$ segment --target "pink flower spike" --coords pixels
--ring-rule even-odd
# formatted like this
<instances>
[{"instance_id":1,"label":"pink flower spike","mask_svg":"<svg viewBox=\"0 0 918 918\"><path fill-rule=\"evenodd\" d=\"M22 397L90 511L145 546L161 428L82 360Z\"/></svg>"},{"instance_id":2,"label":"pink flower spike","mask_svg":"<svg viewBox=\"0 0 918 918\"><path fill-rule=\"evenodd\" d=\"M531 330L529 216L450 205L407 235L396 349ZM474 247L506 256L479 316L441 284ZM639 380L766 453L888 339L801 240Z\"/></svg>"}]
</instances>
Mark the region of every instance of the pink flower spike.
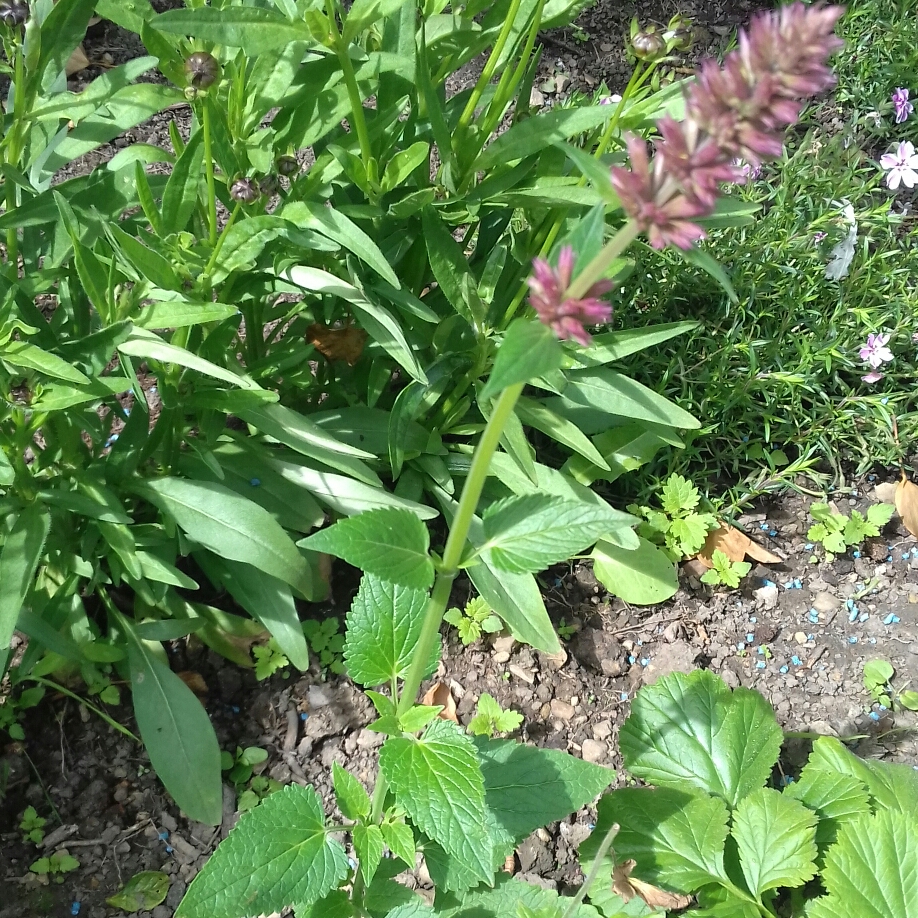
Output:
<instances>
[{"instance_id":1,"label":"pink flower spike","mask_svg":"<svg viewBox=\"0 0 918 918\"><path fill-rule=\"evenodd\" d=\"M895 123L899 124L904 122L914 111L914 106L909 100L910 91L906 88L898 88L892 93L891 100L894 106L895 116Z\"/></svg>"},{"instance_id":2,"label":"pink flower spike","mask_svg":"<svg viewBox=\"0 0 918 918\"><path fill-rule=\"evenodd\" d=\"M899 143L895 153L884 154L880 159L880 163L883 169L887 170L886 183L891 190L896 190L901 184L908 188L913 188L918 182L918 155L913 144L907 140Z\"/></svg>"},{"instance_id":3,"label":"pink flower spike","mask_svg":"<svg viewBox=\"0 0 918 918\"><path fill-rule=\"evenodd\" d=\"M862 377L862 381L870 384L878 382L884 378L884 374L880 373L876 371L871 371L871 372Z\"/></svg>"},{"instance_id":4,"label":"pink flower spike","mask_svg":"<svg viewBox=\"0 0 918 918\"><path fill-rule=\"evenodd\" d=\"M867 342L859 349L859 358L875 370L883 364L894 360L893 355L887 345L890 339L890 334L872 334L868 335Z\"/></svg>"},{"instance_id":5,"label":"pink flower spike","mask_svg":"<svg viewBox=\"0 0 918 918\"><path fill-rule=\"evenodd\" d=\"M533 274L527 281L530 288L530 302L539 319L553 330L561 340L572 339L587 347L592 340L584 325L594 325L608 322L612 314L612 305L598 298L613 288L610 281L600 281L592 285L583 298L571 298L566 295L571 282L574 264L574 254L571 246L564 246L559 253L557 268L553 268L547 261L537 258L533 260Z\"/></svg>"}]
</instances>

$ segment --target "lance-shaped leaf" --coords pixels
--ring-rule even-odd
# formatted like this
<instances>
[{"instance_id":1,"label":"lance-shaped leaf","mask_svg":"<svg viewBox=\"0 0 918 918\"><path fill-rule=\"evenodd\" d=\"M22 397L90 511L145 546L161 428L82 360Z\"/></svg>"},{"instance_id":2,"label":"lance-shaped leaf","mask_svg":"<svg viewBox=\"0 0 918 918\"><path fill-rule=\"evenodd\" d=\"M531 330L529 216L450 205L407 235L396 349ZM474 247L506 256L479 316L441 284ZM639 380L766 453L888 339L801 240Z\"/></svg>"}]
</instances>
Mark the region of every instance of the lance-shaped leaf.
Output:
<instances>
[{"instance_id":1,"label":"lance-shaped leaf","mask_svg":"<svg viewBox=\"0 0 918 918\"><path fill-rule=\"evenodd\" d=\"M516 573L538 572L587 548L610 531L620 527L620 520L610 511L598 504L586 503L534 493L507 498L490 505L483 515L485 543L480 549L490 551L490 557L496 567Z\"/></svg>"},{"instance_id":2,"label":"lance-shaped leaf","mask_svg":"<svg viewBox=\"0 0 918 918\"><path fill-rule=\"evenodd\" d=\"M50 526L50 515L45 507L36 502L27 507L15 521L10 532L6 535L0 555L0 651L9 648L14 629L25 599L32 584L36 569L41 558Z\"/></svg>"},{"instance_id":3,"label":"lance-shaped leaf","mask_svg":"<svg viewBox=\"0 0 918 918\"><path fill-rule=\"evenodd\" d=\"M414 589L423 590L431 587L434 577L433 563L429 555L429 533L422 521L412 511L395 508L382 508L341 520L329 527L303 540L299 544L308 549L332 554L381 579Z\"/></svg>"},{"instance_id":4,"label":"lance-shaped leaf","mask_svg":"<svg viewBox=\"0 0 918 918\"><path fill-rule=\"evenodd\" d=\"M517 383L524 383L557 369L561 365L563 354L560 344L554 332L541 322L529 319L517 319L509 327L499 350L489 379L479 396L480 399L493 398L508 386Z\"/></svg>"},{"instance_id":5,"label":"lance-shaped leaf","mask_svg":"<svg viewBox=\"0 0 918 918\"><path fill-rule=\"evenodd\" d=\"M233 918L279 912L291 904L306 908L340 883L349 871L347 856L342 844L330 837L319 797L313 788L290 785L266 798L259 806L243 815L236 827L216 851L194 880L175 914L175 918Z\"/></svg>"},{"instance_id":6,"label":"lance-shaped leaf","mask_svg":"<svg viewBox=\"0 0 918 918\"><path fill-rule=\"evenodd\" d=\"M367 573L362 578L360 588L347 614L347 634L344 651L348 675L355 681L364 686L389 685L394 678L404 678L416 650L428 601L428 592L408 588L379 578ZM439 645L432 654L425 675L429 675L435 668L439 657Z\"/></svg>"}]
</instances>

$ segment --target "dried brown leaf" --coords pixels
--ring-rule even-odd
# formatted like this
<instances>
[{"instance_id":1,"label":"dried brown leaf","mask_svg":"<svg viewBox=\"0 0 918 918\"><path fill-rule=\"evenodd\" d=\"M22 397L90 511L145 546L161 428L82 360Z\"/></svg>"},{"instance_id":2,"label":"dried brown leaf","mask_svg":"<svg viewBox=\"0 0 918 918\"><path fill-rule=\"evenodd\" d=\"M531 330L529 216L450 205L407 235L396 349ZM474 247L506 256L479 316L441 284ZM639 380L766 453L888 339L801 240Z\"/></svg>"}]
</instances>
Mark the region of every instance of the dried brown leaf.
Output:
<instances>
[{"instance_id":1,"label":"dried brown leaf","mask_svg":"<svg viewBox=\"0 0 918 918\"><path fill-rule=\"evenodd\" d=\"M193 693L199 697L203 697L207 695L209 690L204 678L196 671L184 671L176 673L180 679L191 689Z\"/></svg>"},{"instance_id":2,"label":"dried brown leaf","mask_svg":"<svg viewBox=\"0 0 918 918\"><path fill-rule=\"evenodd\" d=\"M895 494L895 507L907 530L914 536L918 536L918 487L903 475L897 486Z\"/></svg>"},{"instance_id":3,"label":"dried brown leaf","mask_svg":"<svg viewBox=\"0 0 918 918\"><path fill-rule=\"evenodd\" d=\"M449 687L446 683L440 682L436 682L422 698L421 703L427 706L441 706L442 709L438 716L441 719L453 721L458 724L458 718L456 712L456 704Z\"/></svg>"},{"instance_id":4,"label":"dried brown leaf","mask_svg":"<svg viewBox=\"0 0 918 918\"><path fill-rule=\"evenodd\" d=\"M782 559L755 542L738 529L721 523L717 529L709 533L705 542L697 557L707 568L713 567L712 557L715 551L720 550L733 562L742 562L747 555L754 560L766 564L774 564L781 563Z\"/></svg>"},{"instance_id":5,"label":"dried brown leaf","mask_svg":"<svg viewBox=\"0 0 918 918\"><path fill-rule=\"evenodd\" d=\"M632 858L616 865L613 871L613 891L623 899L626 903L637 896L641 898L649 907L671 910L685 908L691 904L693 897L672 893L630 876L636 864Z\"/></svg>"},{"instance_id":6,"label":"dried brown leaf","mask_svg":"<svg viewBox=\"0 0 918 918\"><path fill-rule=\"evenodd\" d=\"M363 329L353 326L341 328L330 328L320 323L314 323L308 327L306 334L307 342L314 345L317 350L330 361L344 360L351 366L355 365L361 356L368 336Z\"/></svg>"},{"instance_id":7,"label":"dried brown leaf","mask_svg":"<svg viewBox=\"0 0 918 918\"><path fill-rule=\"evenodd\" d=\"M83 49L82 45L78 45L73 51L65 66L65 72L68 77L85 69L91 64Z\"/></svg>"}]
</instances>

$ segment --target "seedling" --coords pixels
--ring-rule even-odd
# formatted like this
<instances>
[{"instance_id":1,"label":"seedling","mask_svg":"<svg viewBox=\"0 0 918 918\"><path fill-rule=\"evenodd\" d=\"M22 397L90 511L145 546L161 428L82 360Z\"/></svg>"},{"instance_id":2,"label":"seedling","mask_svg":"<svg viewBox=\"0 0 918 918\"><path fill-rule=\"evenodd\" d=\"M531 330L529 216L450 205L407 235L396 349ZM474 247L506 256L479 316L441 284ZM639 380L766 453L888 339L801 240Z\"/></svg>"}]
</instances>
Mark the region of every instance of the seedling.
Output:
<instances>
[{"instance_id":1,"label":"seedling","mask_svg":"<svg viewBox=\"0 0 918 918\"><path fill-rule=\"evenodd\" d=\"M226 778L238 787L249 781L252 777L254 767L266 761L268 757L267 751L260 747L251 746L243 748L237 746L235 755L225 750L221 752L221 770L228 773Z\"/></svg>"},{"instance_id":2,"label":"seedling","mask_svg":"<svg viewBox=\"0 0 918 918\"><path fill-rule=\"evenodd\" d=\"M464 610L454 607L450 608L444 615L444 620L455 627L464 646L469 645L480 639L483 633L493 633L501 630L503 626L501 621L493 612L485 600L479 597L468 600Z\"/></svg>"},{"instance_id":3,"label":"seedling","mask_svg":"<svg viewBox=\"0 0 918 918\"><path fill-rule=\"evenodd\" d=\"M264 775L257 775L252 777L248 788L238 796L237 807L240 813L253 809L265 798L271 794L282 789L283 785L274 779Z\"/></svg>"},{"instance_id":4,"label":"seedling","mask_svg":"<svg viewBox=\"0 0 918 918\"><path fill-rule=\"evenodd\" d=\"M874 702L888 709L903 708L914 711L918 711L918 692L904 689L897 690L890 684L895 675L895 670L891 663L882 659L874 659L865 663L863 677L864 686L870 694Z\"/></svg>"},{"instance_id":5,"label":"seedling","mask_svg":"<svg viewBox=\"0 0 918 918\"><path fill-rule=\"evenodd\" d=\"M575 623L568 624L564 618L562 618L557 628L558 635L562 640L569 641L579 630L579 625Z\"/></svg>"},{"instance_id":6,"label":"seedling","mask_svg":"<svg viewBox=\"0 0 918 918\"><path fill-rule=\"evenodd\" d=\"M340 674L344 672L343 652L345 639L344 635L340 630L340 622L337 617L333 616L320 621L308 620L302 623L303 631L310 649L317 655L322 668L336 674Z\"/></svg>"},{"instance_id":7,"label":"seedling","mask_svg":"<svg viewBox=\"0 0 918 918\"><path fill-rule=\"evenodd\" d=\"M29 867L30 871L41 877L47 877L59 884L63 882L64 874L76 870L79 866L79 861L71 855L64 849L60 849L48 857L39 858Z\"/></svg>"},{"instance_id":8,"label":"seedling","mask_svg":"<svg viewBox=\"0 0 918 918\"><path fill-rule=\"evenodd\" d=\"M821 543L830 558L845 551L847 547L851 547L861 544L865 538L879 536L881 530L889 521L894 511L893 505L883 503L875 504L868 508L866 516L854 509L849 517L833 509L827 503L814 503L809 510L816 523L808 529L807 537L810 541Z\"/></svg>"},{"instance_id":9,"label":"seedling","mask_svg":"<svg viewBox=\"0 0 918 918\"><path fill-rule=\"evenodd\" d=\"M712 513L699 511L701 496L697 488L682 475L674 474L668 478L661 491L661 511L640 505L631 505L627 509L645 521L637 527L637 533L649 541L661 546L674 562L695 554L701 549L709 532L718 526L716 518Z\"/></svg>"},{"instance_id":10,"label":"seedling","mask_svg":"<svg viewBox=\"0 0 918 918\"><path fill-rule=\"evenodd\" d=\"M738 587L741 579L747 575L751 569L751 563L743 561L732 561L725 553L718 549L714 551L711 559L714 566L702 575L701 582L714 586L723 585L733 588Z\"/></svg>"},{"instance_id":11,"label":"seedling","mask_svg":"<svg viewBox=\"0 0 918 918\"><path fill-rule=\"evenodd\" d=\"M38 846L43 841L45 834L44 827L47 821L42 817L38 816L37 812L34 807L28 806L25 810L20 821L19 828L23 834L22 837L24 843L29 842Z\"/></svg>"},{"instance_id":12,"label":"seedling","mask_svg":"<svg viewBox=\"0 0 918 918\"><path fill-rule=\"evenodd\" d=\"M517 729L523 721L523 715L516 711L502 709L498 702L488 693L483 693L478 700L476 716L471 720L468 726L468 731L474 735L482 735L492 738L500 733L510 733Z\"/></svg>"},{"instance_id":13,"label":"seedling","mask_svg":"<svg viewBox=\"0 0 918 918\"><path fill-rule=\"evenodd\" d=\"M0 701L0 730L5 730L12 740L21 741L26 737L20 721L22 712L37 705L44 696L45 690L43 686L36 686L25 690L17 697L10 695Z\"/></svg>"},{"instance_id":14,"label":"seedling","mask_svg":"<svg viewBox=\"0 0 918 918\"><path fill-rule=\"evenodd\" d=\"M289 665L289 660L280 649L275 640L272 638L264 644L253 646L252 653L255 660L255 676L260 681L265 680L279 670Z\"/></svg>"}]
</instances>

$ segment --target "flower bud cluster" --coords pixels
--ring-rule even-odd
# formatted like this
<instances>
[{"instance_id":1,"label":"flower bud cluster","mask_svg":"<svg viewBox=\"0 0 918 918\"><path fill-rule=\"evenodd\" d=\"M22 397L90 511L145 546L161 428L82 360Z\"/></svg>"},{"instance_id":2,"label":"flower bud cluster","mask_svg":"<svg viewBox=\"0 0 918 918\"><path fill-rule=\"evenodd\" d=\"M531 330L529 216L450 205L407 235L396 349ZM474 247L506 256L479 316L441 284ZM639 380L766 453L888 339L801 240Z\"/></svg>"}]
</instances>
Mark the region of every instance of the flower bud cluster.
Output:
<instances>
[{"instance_id":1,"label":"flower bud cluster","mask_svg":"<svg viewBox=\"0 0 918 918\"><path fill-rule=\"evenodd\" d=\"M614 167L610 178L626 212L648 235L651 246L661 248L671 244L686 249L705 234L695 220L712 213L721 182L742 182L744 173L732 162L738 157L756 167L763 161L781 156L785 129L797 120L802 106L801 98L817 94L835 84L826 59L843 44L832 32L843 10L841 6L807 5L799 1L775 11L756 15L747 31L740 33L737 49L727 55L722 67L712 60L703 63L692 86L686 91L686 117L682 123L666 117L659 124L661 139L656 142L652 161L643 140L627 137L632 168Z\"/></svg>"}]
</instances>

